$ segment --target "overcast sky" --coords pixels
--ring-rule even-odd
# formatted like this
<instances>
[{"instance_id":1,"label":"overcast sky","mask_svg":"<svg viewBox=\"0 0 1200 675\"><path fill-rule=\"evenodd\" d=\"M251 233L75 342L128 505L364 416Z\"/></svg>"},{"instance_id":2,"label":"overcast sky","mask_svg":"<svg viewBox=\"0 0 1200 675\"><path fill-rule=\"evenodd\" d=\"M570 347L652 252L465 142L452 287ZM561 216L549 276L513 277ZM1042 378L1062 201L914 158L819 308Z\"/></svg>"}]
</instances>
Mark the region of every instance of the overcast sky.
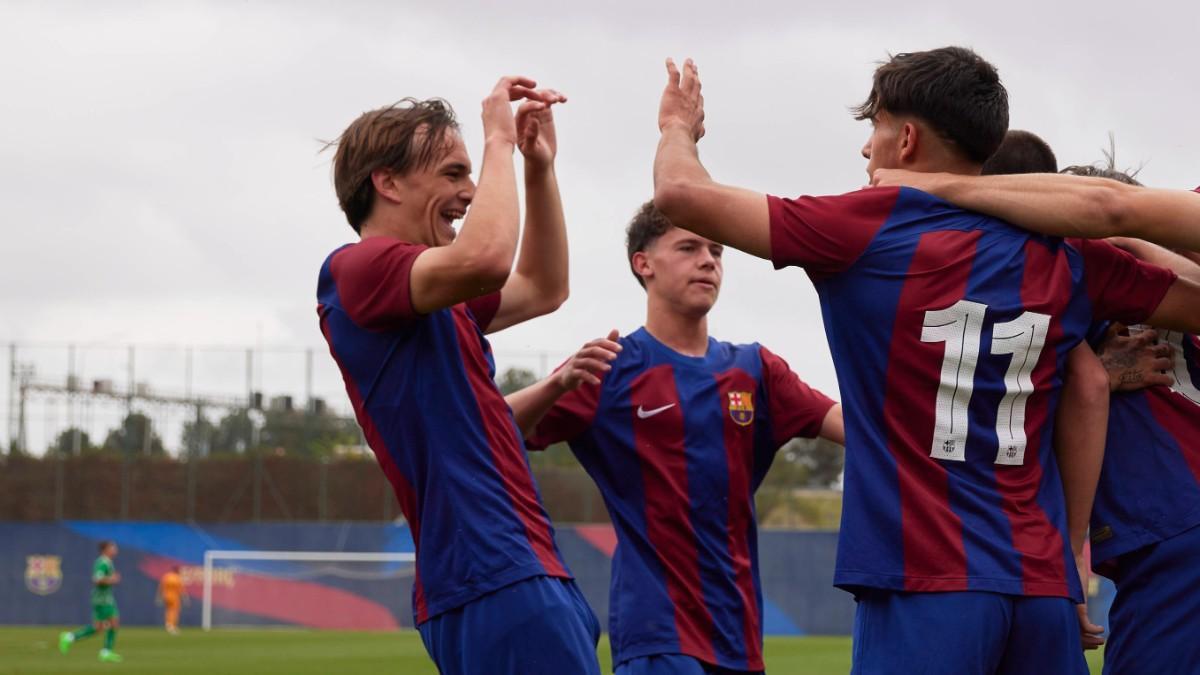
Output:
<instances>
[{"instance_id":1,"label":"overcast sky","mask_svg":"<svg viewBox=\"0 0 1200 675\"><path fill-rule=\"evenodd\" d=\"M318 150L361 112L406 96L447 98L456 109L477 167L481 148L479 103L501 74L525 74L568 94L571 102L556 110L560 143L558 166L571 243L572 297L558 313L493 336L500 365L539 366L531 352L550 352L552 361L612 327L628 333L644 321L644 297L624 262L623 227L651 190L651 164L657 136L655 117L666 55L697 59L708 107L701 157L716 179L782 195L841 193L863 185L865 161L857 154L869 130L846 112L868 92L873 63L890 53L955 44L971 46L998 67L1011 96L1012 125L1046 137L1064 164L1097 161L1110 131L1116 133L1118 164L1137 167L1148 185L1192 188L1200 182L1196 164L1200 6L1194 2L1134 3L962 3L787 2L595 3L575 10L574 3L238 2L6 2L0 7L0 218L5 234L0 280L0 340L27 343L254 345L317 347L317 390L341 403L345 394L316 328L315 285L319 264L332 249L353 239L331 188L330 155ZM836 396L836 383L812 286L800 271L773 272L765 262L730 253L722 295L709 327L721 340L762 342L780 354L808 381ZM243 392L244 359L232 353L199 370L222 376L209 391ZM94 350L82 376L123 378L124 352ZM183 367L174 359L139 361L139 377L172 389ZM66 373L64 350L42 349L39 373ZM263 373L260 382L267 390L294 388L301 378ZM300 374L303 360L293 354L275 366Z\"/></svg>"}]
</instances>

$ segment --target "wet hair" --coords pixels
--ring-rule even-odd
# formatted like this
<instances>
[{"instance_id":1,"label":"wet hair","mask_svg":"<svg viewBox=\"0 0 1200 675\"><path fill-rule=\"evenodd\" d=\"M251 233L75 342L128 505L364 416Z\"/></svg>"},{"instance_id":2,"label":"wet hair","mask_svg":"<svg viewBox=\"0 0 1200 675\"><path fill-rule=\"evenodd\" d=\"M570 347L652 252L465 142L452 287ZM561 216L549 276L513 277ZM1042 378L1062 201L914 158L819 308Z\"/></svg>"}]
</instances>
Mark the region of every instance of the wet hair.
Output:
<instances>
[{"instance_id":1,"label":"wet hair","mask_svg":"<svg viewBox=\"0 0 1200 675\"><path fill-rule=\"evenodd\" d=\"M437 98L425 100L406 98L392 105L363 113L335 140L326 144L326 148L337 147L333 162L333 180L339 204L352 228L360 234L362 224L370 215L376 191L370 176L374 170L385 168L401 175L427 167L441 157L446 148L447 131L458 131L459 126L452 108L446 101Z\"/></svg>"},{"instance_id":2,"label":"wet hair","mask_svg":"<svg viewBox=\"0 0 1200 675\"><path fill-rule=\"evenodd\" d=\"M1057 159L1049 145L1042 139L1031 132L1020 130L1010 130L1006 134L999 148L983 165L982 175L997 175L1039 173L1058 173Z\"/></svg>"},{"instance_id":3,"label":"wet hair","mask_svg":"<svg viewBox=\"0 0 1200 675\"><path fill-rule=\"evenodd\" d=\"M871 90L866 100L852 110L858 120L874 119L884 110L891 115L912 115L924 121L944 140L952 144L971 161L983 164L1001 144L1009 123L1009 108L1006 90L995 67L968 48L951 46L926 51L896 54L876 69Z\"/></svg>"},{"instance_id":4,"label":"wet hair","mask_svg":"<svg viewBox=\"0 0 1200 675\"><path fill-rule=\"evenodd\" d=\"M654 201L650 200L642 204L626 229L626 240L627 256L631 271L641 286L645 289L645 282L641 275L633 268L633 258L635 253L644 251L674 226L655 206Z\"/></svg>"}]
</instances>

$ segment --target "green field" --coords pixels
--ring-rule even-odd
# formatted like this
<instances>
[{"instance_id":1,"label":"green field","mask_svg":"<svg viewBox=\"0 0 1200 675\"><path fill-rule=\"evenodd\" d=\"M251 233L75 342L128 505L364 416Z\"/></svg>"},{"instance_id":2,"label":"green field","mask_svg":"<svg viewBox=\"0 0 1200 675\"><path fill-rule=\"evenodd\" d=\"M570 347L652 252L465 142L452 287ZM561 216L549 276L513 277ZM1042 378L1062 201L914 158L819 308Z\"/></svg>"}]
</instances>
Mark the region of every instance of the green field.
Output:
<instances>
[{"instance_id":1,"label":"green field","mask_svg":"<svg viewBox=\"0 0 1200 675\"><path fill-rule=\"evenodd\" d=\"M437 675L416 632L389 633L276 630L227 630L208 633L192 630L171 637L159 629L139 628L123 629L119 634L117 651L125 657L124 664L100 664L95 657L102 641L95 638L76 644L68 655L59 654L56 644L59 629L52 627L20 628L0 628L0 675L61 674L112 672L149 674L260 675L270 673L302 675L397 673L407 675ZM808 637L804 638L768 638L765 651L769 674L778 675L819 675L848 673L850 662L850 638L836 637ZM604 672L610 672L607 640L602 641L599 651ZM1094 654L1089 658L1093 673L1099 673L1100 655Z\"/></svg>"}]
</instances>

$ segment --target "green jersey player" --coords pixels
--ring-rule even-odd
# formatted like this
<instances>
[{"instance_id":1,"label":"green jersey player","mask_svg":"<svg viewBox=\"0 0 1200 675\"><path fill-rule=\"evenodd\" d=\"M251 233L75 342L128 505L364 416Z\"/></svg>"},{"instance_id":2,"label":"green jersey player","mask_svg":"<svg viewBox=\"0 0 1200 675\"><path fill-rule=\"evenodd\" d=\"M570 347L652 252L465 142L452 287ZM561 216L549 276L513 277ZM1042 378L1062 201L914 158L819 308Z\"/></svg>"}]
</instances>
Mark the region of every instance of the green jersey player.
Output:
<instances>
[{"instance_id":1,"label":"green jersey player","mask_svg":"<svg viewBox=\"0 0 1200 675\"><path fill-rule=\"evenodd\" d=\"M99 660L107 662L119 662L123 659L112 650L119 625L119 614L115 600L113 587L120 582L120 575L115 569L113 561L118 552L118 546L113 541L102 541L99 546L100 555L96 560L93 566L92 578L93 588L91 595L92 613L92 624L73 632L64 632L60 635L59 644L60 651L65 654L75 641L91 636L102 629L106 630L104 646L99 653Z\"/></svg>"}]
</instances>

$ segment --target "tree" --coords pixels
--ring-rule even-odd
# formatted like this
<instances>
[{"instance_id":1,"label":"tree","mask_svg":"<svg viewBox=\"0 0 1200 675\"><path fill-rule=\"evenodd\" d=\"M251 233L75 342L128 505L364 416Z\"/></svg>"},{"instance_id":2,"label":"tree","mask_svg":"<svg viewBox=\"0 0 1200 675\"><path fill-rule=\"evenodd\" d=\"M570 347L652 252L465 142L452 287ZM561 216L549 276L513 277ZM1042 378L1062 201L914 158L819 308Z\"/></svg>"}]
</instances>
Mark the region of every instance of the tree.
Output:
<instances>
[{"instance_id":1,"label":"tree","mask_svg":"<svg viewBox=\"0 0 1200 675\"><path fill-rule=\"evenodd\" d=\"M797 490L808 488L828 489L838 484L844 465L844 447L820 438L813 439L797 438L790 441L779 450L769 471L756 495L756 506L759 522L765 522L776 508L795 510Z\"/></svg>"},{"instance_id":2,"label":"tree","mask_svg":"<svg viewBox=\"0 0 1200 675\"><path fill-rule=\"evenodd\" d=\"M341 417L325 411L320 413L296 410L267 410L260 434L260 446L275 448L283 448L289 453L305 457L329 457L339 447L359 445L361 437L357 423L354 419Z\"/></svg>"},{"instance_id":3,"label":"tree","mask_svg":"<svg viewBox=\"0 0 1200 675\"><path fill-rule=\"evenodd\" d=\"M186 457L206 457L212 452L218 428L203 413L198 412L196 419L184 423L181 437L183 453Z\"/></svg>"},{"instance_id":4,"label":"tree","mask_svg":"<svg viewBox=\"0 0 1200 675\"><path fill-rule=\"evenodd\" d=\"M226 414L218 423L211 449L211 454L233 454L244 453L251 449L254 438L254 424L248 410L244 409L238 409Z\"/></svg>"},{"instance_id":5,"label":"tree","mask_svg":"<svg viewBox=\"0 0 1200 675\"><path fill-rule=\"evenodd\" d=\"M123 420L121 426L110 431L106 437L103 447L104 452L134 455L159 456L165 455L165 450L160 436L154 431L151 419L143 413L129 413Z\"/></svg>"},{"instance_id":6,"label":"tree","mask_svg":"<svg viewBox=\"0 0 1200 675\"><path fill-rule=\"evenodd\" d=\"M49 454L61 456L69 456L91 452L96 450L87 432L74 426L60 432L53 443L48 449ZM78 452L76 452L76 434L78 434Z\"/></svg>"},{"instance_id":7,"label":"tree","mask_svg":"<svg viewBox=\"0 0 1200 675\"><path fill-rule=\"evenodd\" d=\"M525 388L537 382L538 378L534 372L526 368L507 368L498 379L497 384L501 392L506 396L514 392Z\"/></svg>"}]
</instances>

